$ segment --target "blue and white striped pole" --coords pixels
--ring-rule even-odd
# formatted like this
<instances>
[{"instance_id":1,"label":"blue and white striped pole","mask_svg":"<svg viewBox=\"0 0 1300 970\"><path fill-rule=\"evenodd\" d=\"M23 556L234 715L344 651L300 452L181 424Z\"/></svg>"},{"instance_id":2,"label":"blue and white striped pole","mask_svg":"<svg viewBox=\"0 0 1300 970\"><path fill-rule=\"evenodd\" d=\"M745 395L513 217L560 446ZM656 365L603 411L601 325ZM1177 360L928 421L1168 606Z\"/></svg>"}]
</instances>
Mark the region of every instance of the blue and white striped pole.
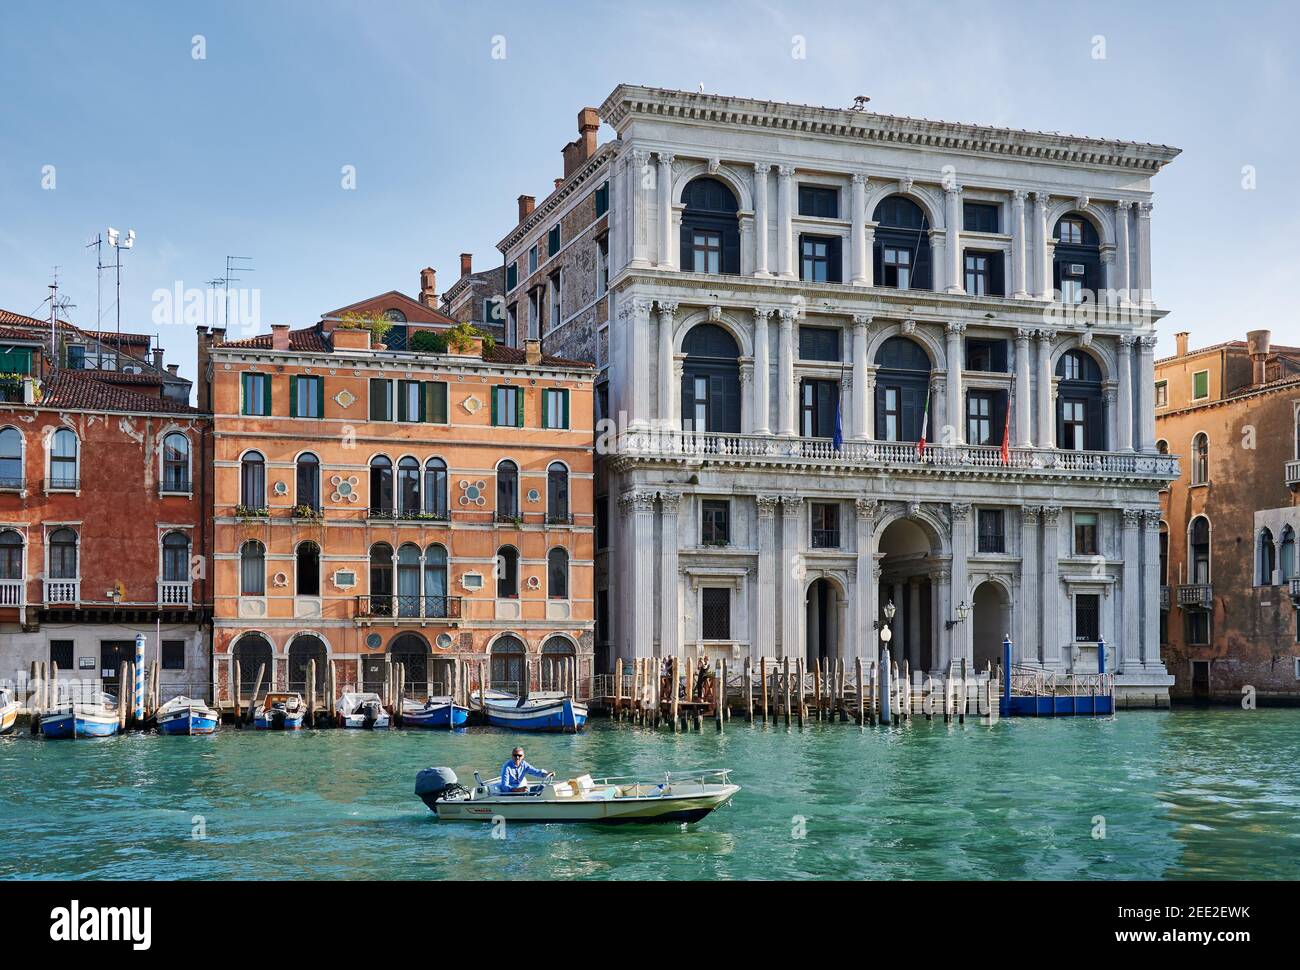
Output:
<instances>
[{"instance_id":1,"label":"blue and white striped pole","mask_svg":"<svg viewBox=\"0 0 1300 970\"><path fill-rule=\"evenodd\" d=\"M1000 712L1002 716L1008 716L1010 711L1012 691L1012 642L1007 634L1003 642L1003 667L1002 674L1003 678L1002 691L1003 700Z\"/></svg>"},{"instance_id":2,"label":"blue and white striped pole","mask_svg":"<svg viewBox=\"0 0 1300 970\"><path fill-rule=\"evenodd\" d=\"M142 633L138 633L135 639L135 663L133 715L138 725L143 722L144 714L144 686L145 672L144 667L145 645L145 638Z\"/></svg>"}]
</instances>

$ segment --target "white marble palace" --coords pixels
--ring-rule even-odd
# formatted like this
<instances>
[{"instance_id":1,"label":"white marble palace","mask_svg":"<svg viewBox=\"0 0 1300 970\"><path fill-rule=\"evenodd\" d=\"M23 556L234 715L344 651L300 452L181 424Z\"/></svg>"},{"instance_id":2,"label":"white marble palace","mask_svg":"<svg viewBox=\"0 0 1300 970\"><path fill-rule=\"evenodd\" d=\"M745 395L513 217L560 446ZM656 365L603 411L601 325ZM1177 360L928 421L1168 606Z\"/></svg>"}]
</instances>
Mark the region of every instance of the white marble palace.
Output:
<instances>
[{"instance_id":1,"label":"white marble palace","mask_svg":"<svg viewBox=\"0 0 1300 970\"><path fill-rule=\"evenodd\" d=\"M895 604L894 648L916 670L940 671L964 656L982 668L1010 634L1018 664L1095 673L1102 640L1121 704L1165 704L1170 681L1159 655L1159 489L1177 475L1177 461L1154 448L1154 306L1150 275L1151 177L1179 153L1168 147L898 117L625 85L611 93L599 112L619 136L608 182L609 406L620 424L606 451L613 559L609 571L613 656L874 657L887 601Z\"/></svg>"}]
</instances>

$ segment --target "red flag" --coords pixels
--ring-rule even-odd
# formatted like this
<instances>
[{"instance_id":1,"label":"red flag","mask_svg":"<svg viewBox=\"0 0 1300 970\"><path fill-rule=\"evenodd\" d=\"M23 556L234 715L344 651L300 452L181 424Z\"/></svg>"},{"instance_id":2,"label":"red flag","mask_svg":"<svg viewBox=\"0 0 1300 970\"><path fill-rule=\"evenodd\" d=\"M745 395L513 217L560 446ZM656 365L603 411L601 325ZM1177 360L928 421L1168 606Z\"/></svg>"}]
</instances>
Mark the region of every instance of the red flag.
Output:
<instances>
[{"instance_id":1,"label":"red flag","mask_svg":"<svg viewBox=\"0 0 1300 970\"><path fill-rule=\"evenodd\" d=\"M1007 402L1001 448L1001 460L1003 465L1010 466L1010 444L1009 440L1010 414L1009 402Z\"/></svg>"},{"instance_id":2,"label":"red flag","mask_svg":"<svg viewBox=\"0 0 1300 970\"><path fill-rule=\"evenodd\" d=\"M928 430L928 409L930 397L928 387L927 390L927 395L924 408L923 419L919 440L917 444L917 454L918 458L923 458L926 445L926 441Z\"/></svg>"}]
</instances>

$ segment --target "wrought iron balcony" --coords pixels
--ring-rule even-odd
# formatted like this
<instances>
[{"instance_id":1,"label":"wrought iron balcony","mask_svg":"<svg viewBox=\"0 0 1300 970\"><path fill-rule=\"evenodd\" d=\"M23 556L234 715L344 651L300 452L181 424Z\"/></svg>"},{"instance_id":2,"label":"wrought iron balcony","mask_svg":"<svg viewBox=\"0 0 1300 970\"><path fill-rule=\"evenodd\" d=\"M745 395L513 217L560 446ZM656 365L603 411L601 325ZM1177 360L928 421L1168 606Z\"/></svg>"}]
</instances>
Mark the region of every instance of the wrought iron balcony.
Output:
<instances>
[{"instance_id":1,"label":"wrought iron balcony","mask_svg":"<svg viewBox=\"0 0 1300 970\"><path fill-rule=\"evenodd\" d=\"M1289 488L1296 489L1300 489L1300 459L1286 461L1284 476L1285 483Z\"/></svg>"},{"instance_id":2,"label":"wrought iron balcony","mask_svg":"<svg viewBox=\"0 0 1300 970\"><path fill-rule=\"evenodd\" d=\"M811 548L816 549L838 549L840 545L840 529L820 529L814 528L811 532Z\"/></svg>"},{"instance_id":3,"label":"wrought iron balcony","mask_svg":"<svg viewBox=\"0 0 1300 970\"><path fill-rule=\"evenodd\" d=\"M548 511L545 515L545 520L547 525L572 525L574 520L572 513L567 511Z\"/></svg>"},{"instance_id":4,"label":"wrought iron balcony","mask_svg":"<svg viewBox=\"0 0 1300 970\"><path fill-rule=\"evenodd\" d=\"M461 596L436 596L389 594L357 595L356 619L390 619L396 621L438 619L456 620L461 618Z\"/></svg>"},{"instance_id":5,"label":"wrought iron balcony","mask_svg":"<svg viewBox=\"0 0 1300 970\"><path fill-rule=\"evenodd\" d=\"M1177 590L1177 601L1179 606L1203 609L1208 609L1212 607L1213 599L1213 587L1209 584L1194 584L1192 585L1178 585Z\"/></svg>"},{"instance_id":6,"label":"wrought iron balcony","mask_svg":"<svg viewBox=\"0 0 1300 970\"><path fill-rule=\"evenodd\" d=\"M72 477L58 477L44 480L44 489L47 492L68 491L76 491L80 489L80 482L78 478Z\"/></svg>"},{"instance_id":7,"label":"wrought iron balcony","mask_svg":"<svg viewBox=\"0 0 1300 970\"><path fill-rule=\"evenodd\" d=\"M192 488L191 483L188 477L176 478L176 477L164 478L159 484L159 495L188 495L192 493Z\"/></svg>"},{"instance_id":8,"label":"wrought iron balcony","mask_svg":"<svg viewBox=\"0 0 1300 970\"><path fill-rule=\"evenodd\" d=\"M494 521L499 524L514 524L522 522L522 514L519 510L503 509L499 509L494 512Z\"/></svg>"},{"instance_id":9,"label":"wrought iron balcony","mask_svg":"<svg viewBox=\"0 0 1300 970\"><path fill-rule=\"evenodd\" d=\"M1160 588L1160 609L1167 612L1170 608L1171 599L1170 592L1170 587L1163 584Z\"/></svg>"}]
</instances>

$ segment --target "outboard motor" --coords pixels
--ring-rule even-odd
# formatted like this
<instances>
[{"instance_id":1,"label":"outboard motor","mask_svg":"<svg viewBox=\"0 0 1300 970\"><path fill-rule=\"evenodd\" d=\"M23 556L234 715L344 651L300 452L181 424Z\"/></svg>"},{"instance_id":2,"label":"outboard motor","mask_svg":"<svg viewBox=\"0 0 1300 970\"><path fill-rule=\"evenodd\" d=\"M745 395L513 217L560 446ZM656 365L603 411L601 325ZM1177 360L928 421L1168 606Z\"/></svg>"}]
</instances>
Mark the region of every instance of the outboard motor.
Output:
<instances>
[{"instance_id":1,"label":"outboard motor","mask_svg":"<svg viewBox=\"0 0 1300 970\"><path fill-rule=\"evenodd\" d=\"M361 706L361 711L363 718L363 726L368 729L372 729L377 721L382 708L379 702L375 700L370 700L364 702Z\"/></svg>"},{"instance_id":2,"label":"outboard motor","mask_svg":"<svg viewBox=\"0 0 1300 970\"><path fill-rule=\"evenodd\" d=\"M268 728L275 730L283 730L286 718L286 710L285 705L281 702L276 702L267 713Z\"/></svg>"},{"instance_id":3,"label":"outboard motor","mask_svg":"<svg viewBox=\"0 0 1300 970\"><path fill-rule=\"evenodd\" d=\"M418 772L414 791L431 810L435 810L436 802L453 795L465 793L465 789L459 785L457 777L453 770L447 767L429 767Z\"/></svg>"}]
</instances>

